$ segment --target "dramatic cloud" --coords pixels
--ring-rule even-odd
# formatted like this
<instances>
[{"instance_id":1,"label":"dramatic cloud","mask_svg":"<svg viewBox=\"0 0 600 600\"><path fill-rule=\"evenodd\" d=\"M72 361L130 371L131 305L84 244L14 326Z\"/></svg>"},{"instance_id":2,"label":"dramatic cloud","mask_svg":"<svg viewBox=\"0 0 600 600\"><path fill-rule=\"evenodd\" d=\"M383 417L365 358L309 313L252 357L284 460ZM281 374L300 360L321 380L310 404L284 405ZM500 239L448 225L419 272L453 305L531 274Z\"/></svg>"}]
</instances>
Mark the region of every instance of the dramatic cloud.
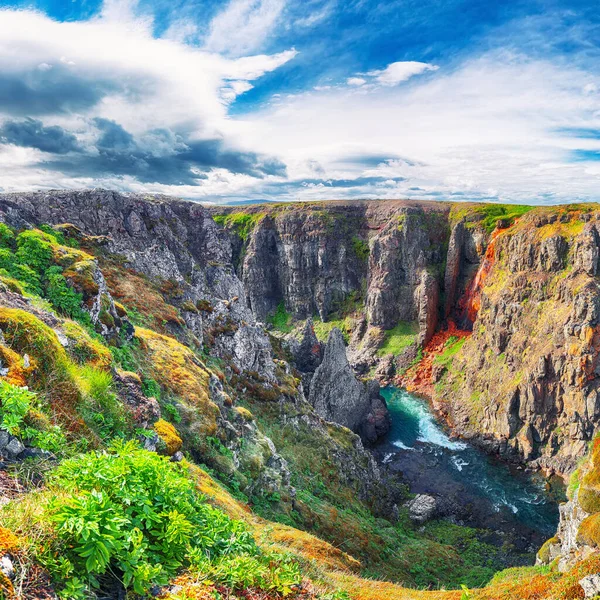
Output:
<instances>
[{"instance_id":1,"label":"dramatic cloud","mask_svg":"<svg viewBox=\"0 0 600 600\"><path fill-rule=\"evenodd\" d=\"M206 200L291 199L407 197L540 202L599 200L600 194L600 49L593 42L600 19L595 11L541 11L534 0L504 5L477 2L465 16L462 0L406 6L406 2L311 0L297 4L280 0L183 1L106 0L99 9L45 2L55 18L33 10L0 9L0 190L103 186L122 190L159 192Z\"/></svg>"},{"instance_id":2,"label":"dramatic cloud","mask_svg":"<svg viewBox=\"0 0 600 600\"><path fill-rule=\"evenodd\" d=\"M6 121L0 128L0 142L25 147L35 148L44 152L56 154L63 154L80 149L75 136L58 126L54 126L44 127L41 121L28 118L23 121Z\"/></svg>"},{"instance_id":3,"label":"dramatic cloud","mask_svg":"<svg viewBox=\"0 0 600 600\"><path fill-rule=\"evenodd\" d=\"M217 170L222 181L240 174L250 178L279 177L285 176L285 165L277 158L264 156L251 148L238 146L226 106L252 87L252 82L294 58L295 50L230 59L171 40L153 38L151 20L135 17L135 3L106 2L101 16L89 21L60 23L36 12L1 10L0 15L0 143L30 150L18 156L7 147L0 155L0 165L17 160L18 167L0 182L4 190L21 186L26 169L24 162L29 161L31 178L38 185L52 185L59 174L73 178L74 183L98 179L120 181L120 186L131 186L133 181L170 186L197 186L207 179L207 172ZM36 151L63 155L60 159L37 155Z\"/></svg>"},{"instance_id":4,"label":"dramatic cloud","mask_svg":"<svg viewBox=\"0 0 600 600\"><path fill-rule=\"evenodd\" d=\"M285 165L278 160L250 152L244 152L226 147L224 141L219 139L199 140L190 140L167 129L157 129L144 133L139 140L117 123L108 119L96 118L94 122L99 132L94 147L69 159L51 160L39 164L79 178L101 178L111 175L120 177L129 176L141 182L174 186L197 185L199 181L208 179L206 173L212 169L223 169L231 173L247 175L254 178L263 178L270 175L283 177L286 173Z\"/></svg>"}]
</instances>

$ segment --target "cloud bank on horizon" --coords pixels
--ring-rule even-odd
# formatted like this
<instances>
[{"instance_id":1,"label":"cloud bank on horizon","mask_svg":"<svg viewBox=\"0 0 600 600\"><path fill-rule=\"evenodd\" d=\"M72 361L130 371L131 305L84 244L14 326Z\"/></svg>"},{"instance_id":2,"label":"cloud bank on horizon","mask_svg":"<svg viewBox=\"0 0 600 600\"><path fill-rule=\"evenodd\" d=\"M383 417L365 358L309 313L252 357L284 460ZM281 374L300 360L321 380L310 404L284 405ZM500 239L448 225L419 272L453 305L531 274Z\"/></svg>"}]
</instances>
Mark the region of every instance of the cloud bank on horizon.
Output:
<instances>
[{"instance_id":1,"label":"cloud bank on horizon","mask_svg":"<svg viewBox=\"0 0 600 600\"><path fill-rule=\"evenodd\" d=\"M0 191L96 187L170 194L210 202L257 199L306 200L337 198L414 198L541 203L600 201L600 14L591 0L508 0L499 4L483 0L388 0L114 0L75 2L32 0L0 3Z\"/></svg>"}]
</instances>

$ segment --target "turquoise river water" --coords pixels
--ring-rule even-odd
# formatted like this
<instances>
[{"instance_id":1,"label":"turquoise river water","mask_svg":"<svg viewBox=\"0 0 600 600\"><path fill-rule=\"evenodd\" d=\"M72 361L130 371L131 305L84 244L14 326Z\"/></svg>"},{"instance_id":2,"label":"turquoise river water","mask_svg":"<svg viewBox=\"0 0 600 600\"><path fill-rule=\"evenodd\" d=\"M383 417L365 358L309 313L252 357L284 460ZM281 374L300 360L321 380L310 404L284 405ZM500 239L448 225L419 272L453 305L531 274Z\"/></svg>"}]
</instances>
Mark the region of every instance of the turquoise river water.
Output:
<instances>
[{"instance_id":1,"label":"turquoise river water","mask_svg":"<svg viewBox=\"0 0 600 600\"><path fill-rule=\"evenodd\" d=\"M459 521L502 530L509 529L531 533L528 537L532 544L554 534L558 521L558 498L545 478L539 474L532 474L494 459L465 442L451 439L442 425L437 422L425 401L399 388L389 387L382 389L392 417L392 428L387 439L377 450L379 459L404 476L414 493L430 493L440 498L441 510Z\"/></svg>"}]
</instances>

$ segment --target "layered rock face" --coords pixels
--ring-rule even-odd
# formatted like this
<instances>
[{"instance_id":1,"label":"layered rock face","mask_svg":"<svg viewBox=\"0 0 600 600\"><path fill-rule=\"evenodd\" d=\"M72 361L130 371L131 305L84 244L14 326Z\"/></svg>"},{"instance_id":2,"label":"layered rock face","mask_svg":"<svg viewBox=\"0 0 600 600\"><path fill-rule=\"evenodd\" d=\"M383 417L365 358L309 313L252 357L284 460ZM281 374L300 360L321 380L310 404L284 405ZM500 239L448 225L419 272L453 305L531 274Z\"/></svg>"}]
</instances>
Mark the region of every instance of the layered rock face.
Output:
<instances>
[{"instance_id":1,"label":"layered rock face","mask_svg":"<svg viewBox=\"0 0 600 600\"><path fill-rule=\"evenodd\" d=\"M471 287L472 295L458 311L468 320L469 309L477 308L472 333L437 386L434 398L461 434L475 438L492 450L517 456L563 473L571 470L597 429L599 421L600 288L597 281L599 244L597 212L564 212L560 214L542 210L529 213L511 227L497 231L482 263L479 286Z\"/></svg>"},{"instance_id":2,"label":"layered rock face","mask_svg":"<svg viewBox=\"0 0 600 600\"><path fill-rule=\"evenodd\" d=\"M349 355L353 367L364 373L371 371L385 381L417 364L437 328L444 330L451 321L468 335L465 344L438 364L432 355L424 357L424 369L416 375L421 387L459 433L495 452L563 473L571 471L600 424L598 364L600 303L598 280L600 247L599 212L595 206L525 209L439 204L397 202L307 205L244 208L254 218L238 268L248 290L251 308L262 320L281 303L296 319L311 315L334 320L354 310ZM384 345L390 330L400 323L413 323L416 336L386 356L377 350ZM240 240L234 226L225 227L231 237ZM354 302L351 307L338 300L343 297ZM226 209L230 217L241 209ZM443 343L434 351L443 352Z\"/></svg>"},{"instance_id":3,"label":"layered rock face","mask_svg":"<svg viewBox=\"0 0 600 600\"><path fill-rule=\"evenodd\" d=\"M325 321L334 313L340 313L351 300L363 300L369 326L386 329L393 327L399 321L419 321L421 340L428 341L437 323L439 290L442 282L440 267L443 263L450 230L447 219L448 205L440 203L375 202L337 203L322 205L291 204L287 205L248 207L241 214L238 209L212 209L213 214L221 214L236 247L240 242L235 215L250 214L256 223L249 233L237 267L247 293L249 305L258 320L265 321L281 303L296 319L316 316Z\"/></svg>"}]
</instances>

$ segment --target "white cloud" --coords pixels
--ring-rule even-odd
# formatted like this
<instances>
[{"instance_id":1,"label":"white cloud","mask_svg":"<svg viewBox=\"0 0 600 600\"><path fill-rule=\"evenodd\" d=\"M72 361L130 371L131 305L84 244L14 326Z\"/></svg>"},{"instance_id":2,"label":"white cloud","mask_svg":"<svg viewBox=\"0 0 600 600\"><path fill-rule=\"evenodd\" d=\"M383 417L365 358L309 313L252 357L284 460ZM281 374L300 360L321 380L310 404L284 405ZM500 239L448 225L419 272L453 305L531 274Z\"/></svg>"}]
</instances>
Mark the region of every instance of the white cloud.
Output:
<instances>
[{"instance_id":1,"label":"white cloud","mask_svg":"<svg viewBox=\"0 0 600 600\"><path fill-rule=\"evenodd\" d=\"M358 87L362 86L367 83L367 80L361 77L352 77L347 79L347 84L351 86L356 86Z\"/></svg>"},{"instance_id":2,"label":"white cloud","mask_svg":"<svg viewBox=\"0 0 600 600\"><path fill-rule=\"evenodd\" d=\"M384 70L376 70L368 72L367 75L374 78L379 83L383 85L390 86L396 85L411 78L412 77L423 73L427 71L434 71L438 69L438 66L426 63L414 61L400 61L389 64Z\"/></svg>"},{"instance_id":3,"label":"white cloud","mask_svg":"<svg viewBox=\"0 0 600 600\"><path fill-rule=\"evenodd\" d=\"M231 0L226 8L212 20L210 27L210 32L205 42L205 48L210 51L231 54L237 56L253 52L261 48L266 38L277 23L285 6L285 0Z\"/></svg>"},{"instance_id":4,"label":"white cloud","mask_svg":"<svg viewBox=\"0 0 600 600\"><path fill-rule=\"evenodd\" d=\"M360 87L361 94L350 88L335 88L307 93L288 99L256 116L239 134L248 137L260 151L279 156L287 165L290 179L300 182L311 177L308 161L317 161L323 168L322 179L350 179L358 177L380 177L384 182L403 177L407 180L384 186L364 186L354 192L361 197L398 197L487 198L492 194L505 201L555 202L582 199L600 199L600 167L594 164L570 161L569 152L572 148L600 149L598 140L578 140L557 130L572 127L600 128L600 97L590 92L590 85L599 85L600 78L570 65L560 66L551 61L531 60L519 55L508 61L506 55L491 53L466 63L459 69L404 87ZM287 198L331 198L331 188L286 189ZM373 168L343 158L358 155L371 156L403 156L410 159L381 161ZM334 193L339 197L345 193L338 188Z\"/></svg>"}]
</instances>

